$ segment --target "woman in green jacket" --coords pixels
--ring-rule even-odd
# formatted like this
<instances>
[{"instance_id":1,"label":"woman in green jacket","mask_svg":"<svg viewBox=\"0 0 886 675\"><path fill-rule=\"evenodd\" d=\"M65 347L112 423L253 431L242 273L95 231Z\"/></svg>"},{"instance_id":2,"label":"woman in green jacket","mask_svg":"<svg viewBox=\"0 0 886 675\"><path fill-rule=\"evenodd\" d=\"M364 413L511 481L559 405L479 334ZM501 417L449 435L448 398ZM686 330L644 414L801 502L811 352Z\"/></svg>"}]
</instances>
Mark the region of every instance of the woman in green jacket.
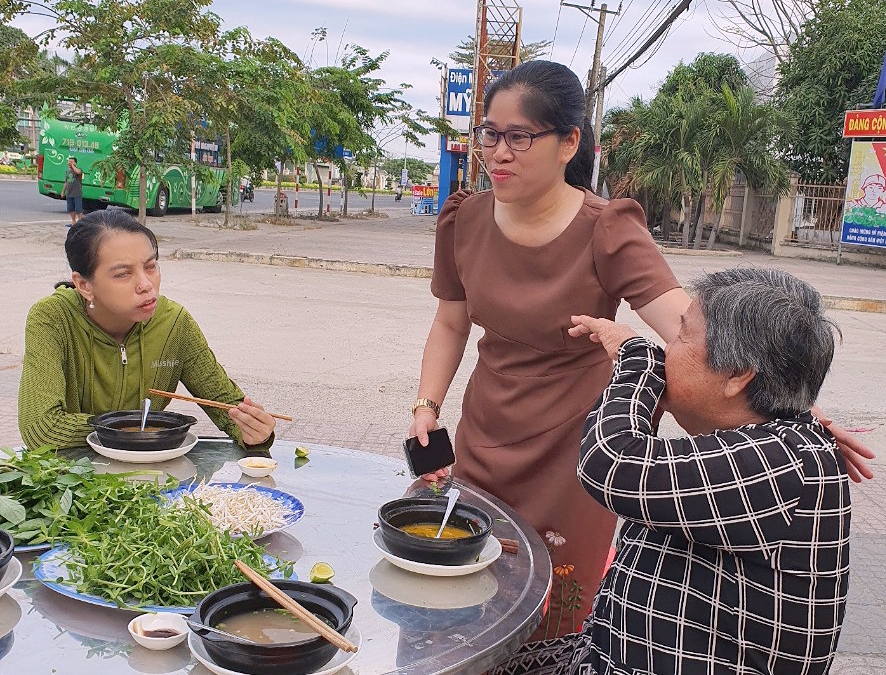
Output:
<instances>
[{"instance_id":1,"label":"woman in green jacket","mask_svg":"<svg viewBox=\"0 0 886 675\"><path fill-rule=\"evenodd\" d=\"M197 323L181 305L161 296L157 241L154 233L120 209L89 213L68 231L65 248L74 287L62 283L52 295L34 304L26 321L25 350L18 404L20 432L26 448L47 445L63 448L86 445L86 436L93 430L86 422L91 415L117 410L139 409L149 389L174 392L180 381L194 396L237 405L228 411L212 408L204 409L215 424L249 451L264 451L272 444L275 421L260 405L250 400L228 376L216 359ZM168 398L152 396L152 409L163 409L169 402Z\"/></svg>"}]
</instances>

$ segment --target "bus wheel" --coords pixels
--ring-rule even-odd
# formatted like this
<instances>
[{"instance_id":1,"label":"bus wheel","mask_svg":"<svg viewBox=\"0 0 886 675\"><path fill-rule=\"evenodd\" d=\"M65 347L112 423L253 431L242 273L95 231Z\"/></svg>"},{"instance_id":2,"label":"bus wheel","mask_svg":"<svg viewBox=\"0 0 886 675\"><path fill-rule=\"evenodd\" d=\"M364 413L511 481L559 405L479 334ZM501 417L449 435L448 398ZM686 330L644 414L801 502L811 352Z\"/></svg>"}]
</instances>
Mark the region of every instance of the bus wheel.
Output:
<instances>
[{"instance_id":1,"label":"bus wheel","mask_svg":"<svg viewBox=\"0 0 886 675\"><path fill-rule=\"evenodd\" d=\"M169 194L167 188L161 185L158 189L155 207L147 210L148 215L156 217L164 216L167 213L169 204Z\"/></svg>"},{"instance_id":2,"label":"bus wheel","mask_svg":"<svg viewBox=\"0 0 886 675\"><path fill-rule=\"evenodd\" d=\"M203 209L204 212L213 213L221 213L225 202L225 193L220 189L217 194L217 198L215 206L205 206Z\"/></svg>"},{"instance_id":3,"label":"bus wheel","mask_svg":"<svg viewBox=\"0 0 886 675\"><path fill-rule=\"evenodd\" d=\"M101 210L105 210L108 206L108 203L97 200L85 199L83 201L84 211L89 212Z\"/></svg>"}]
</instances>

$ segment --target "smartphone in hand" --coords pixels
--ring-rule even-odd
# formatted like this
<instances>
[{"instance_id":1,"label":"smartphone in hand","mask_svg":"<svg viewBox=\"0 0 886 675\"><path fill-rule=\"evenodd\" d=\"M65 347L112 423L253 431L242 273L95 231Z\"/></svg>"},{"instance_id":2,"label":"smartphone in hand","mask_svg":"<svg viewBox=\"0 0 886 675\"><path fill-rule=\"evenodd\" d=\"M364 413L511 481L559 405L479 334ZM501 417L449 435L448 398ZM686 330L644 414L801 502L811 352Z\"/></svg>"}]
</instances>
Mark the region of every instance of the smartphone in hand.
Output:
<instances>
[{"instance_id":1,"label":"smartphone in hand","mask_svg":"<svg viewBox=\"0 0 886 675\"><path fill-rule=\"evenodd\" d=\"M427 446L422 446L417 437L410 437L404 441L404 451L411 476L415 478L431 473L455 463L455 457L453 447L446 428L440 428L428 432L429 442Z\"/></svg>"}]
</instances>

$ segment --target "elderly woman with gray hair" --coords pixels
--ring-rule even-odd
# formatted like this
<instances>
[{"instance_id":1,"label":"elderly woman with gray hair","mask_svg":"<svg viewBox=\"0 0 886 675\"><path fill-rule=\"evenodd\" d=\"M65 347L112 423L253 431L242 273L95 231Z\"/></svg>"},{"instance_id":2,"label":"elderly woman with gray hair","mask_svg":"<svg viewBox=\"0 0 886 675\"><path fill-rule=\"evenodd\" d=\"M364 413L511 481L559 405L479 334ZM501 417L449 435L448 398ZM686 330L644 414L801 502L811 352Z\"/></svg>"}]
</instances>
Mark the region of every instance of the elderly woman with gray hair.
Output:
<instances>
[{"instance_id":1,"label":"elderly woman with gray hair","mask_svg":"<svg viewBox=\"0 0 886 675\"><path fill-rule=\"evenodd\" d=\"M595 674L752 673L826 673L833 659L844 615L849 573L850 497L845 462L827 428L810 411L832 361L836 326L822 314L820 295L806 283L778 270L735 269L704 276L693 284L693 301L682 318L680 333L664 350L624 325L585 316L573 317L572 335L587 334L616 361L613 378L587 419L578 468L578 479L593 498L625 520L618 537L617 554L596 595L592 612L579 633L525 646L495 673ZM656 436L657 410L662 405L691 436L666 440Z\"/></svg>"}]
</instances>

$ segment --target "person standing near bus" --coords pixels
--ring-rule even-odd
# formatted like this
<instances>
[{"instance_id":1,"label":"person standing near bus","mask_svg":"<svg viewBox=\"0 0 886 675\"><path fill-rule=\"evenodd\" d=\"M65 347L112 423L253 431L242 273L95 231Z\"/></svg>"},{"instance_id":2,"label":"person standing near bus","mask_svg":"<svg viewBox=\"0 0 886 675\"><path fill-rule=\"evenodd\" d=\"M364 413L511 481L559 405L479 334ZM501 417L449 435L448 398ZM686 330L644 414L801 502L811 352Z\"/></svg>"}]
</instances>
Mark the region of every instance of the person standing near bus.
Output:
<instances>
[{"instance_id":1,"label":"person standing near bus","mask_svg":"<svg viewBox=\"0 0 886 675\"><path fill-rule=\"evenodd\" d=\"M71 221L71 225L75 225L83 215L82 190L82 184L83 172L77 165L77 159L70 155L67 160L68 164L68 168L65 175L65 182L62 195L67 200L67 209L70 215Z\"/></svg>"}]
</instances>

